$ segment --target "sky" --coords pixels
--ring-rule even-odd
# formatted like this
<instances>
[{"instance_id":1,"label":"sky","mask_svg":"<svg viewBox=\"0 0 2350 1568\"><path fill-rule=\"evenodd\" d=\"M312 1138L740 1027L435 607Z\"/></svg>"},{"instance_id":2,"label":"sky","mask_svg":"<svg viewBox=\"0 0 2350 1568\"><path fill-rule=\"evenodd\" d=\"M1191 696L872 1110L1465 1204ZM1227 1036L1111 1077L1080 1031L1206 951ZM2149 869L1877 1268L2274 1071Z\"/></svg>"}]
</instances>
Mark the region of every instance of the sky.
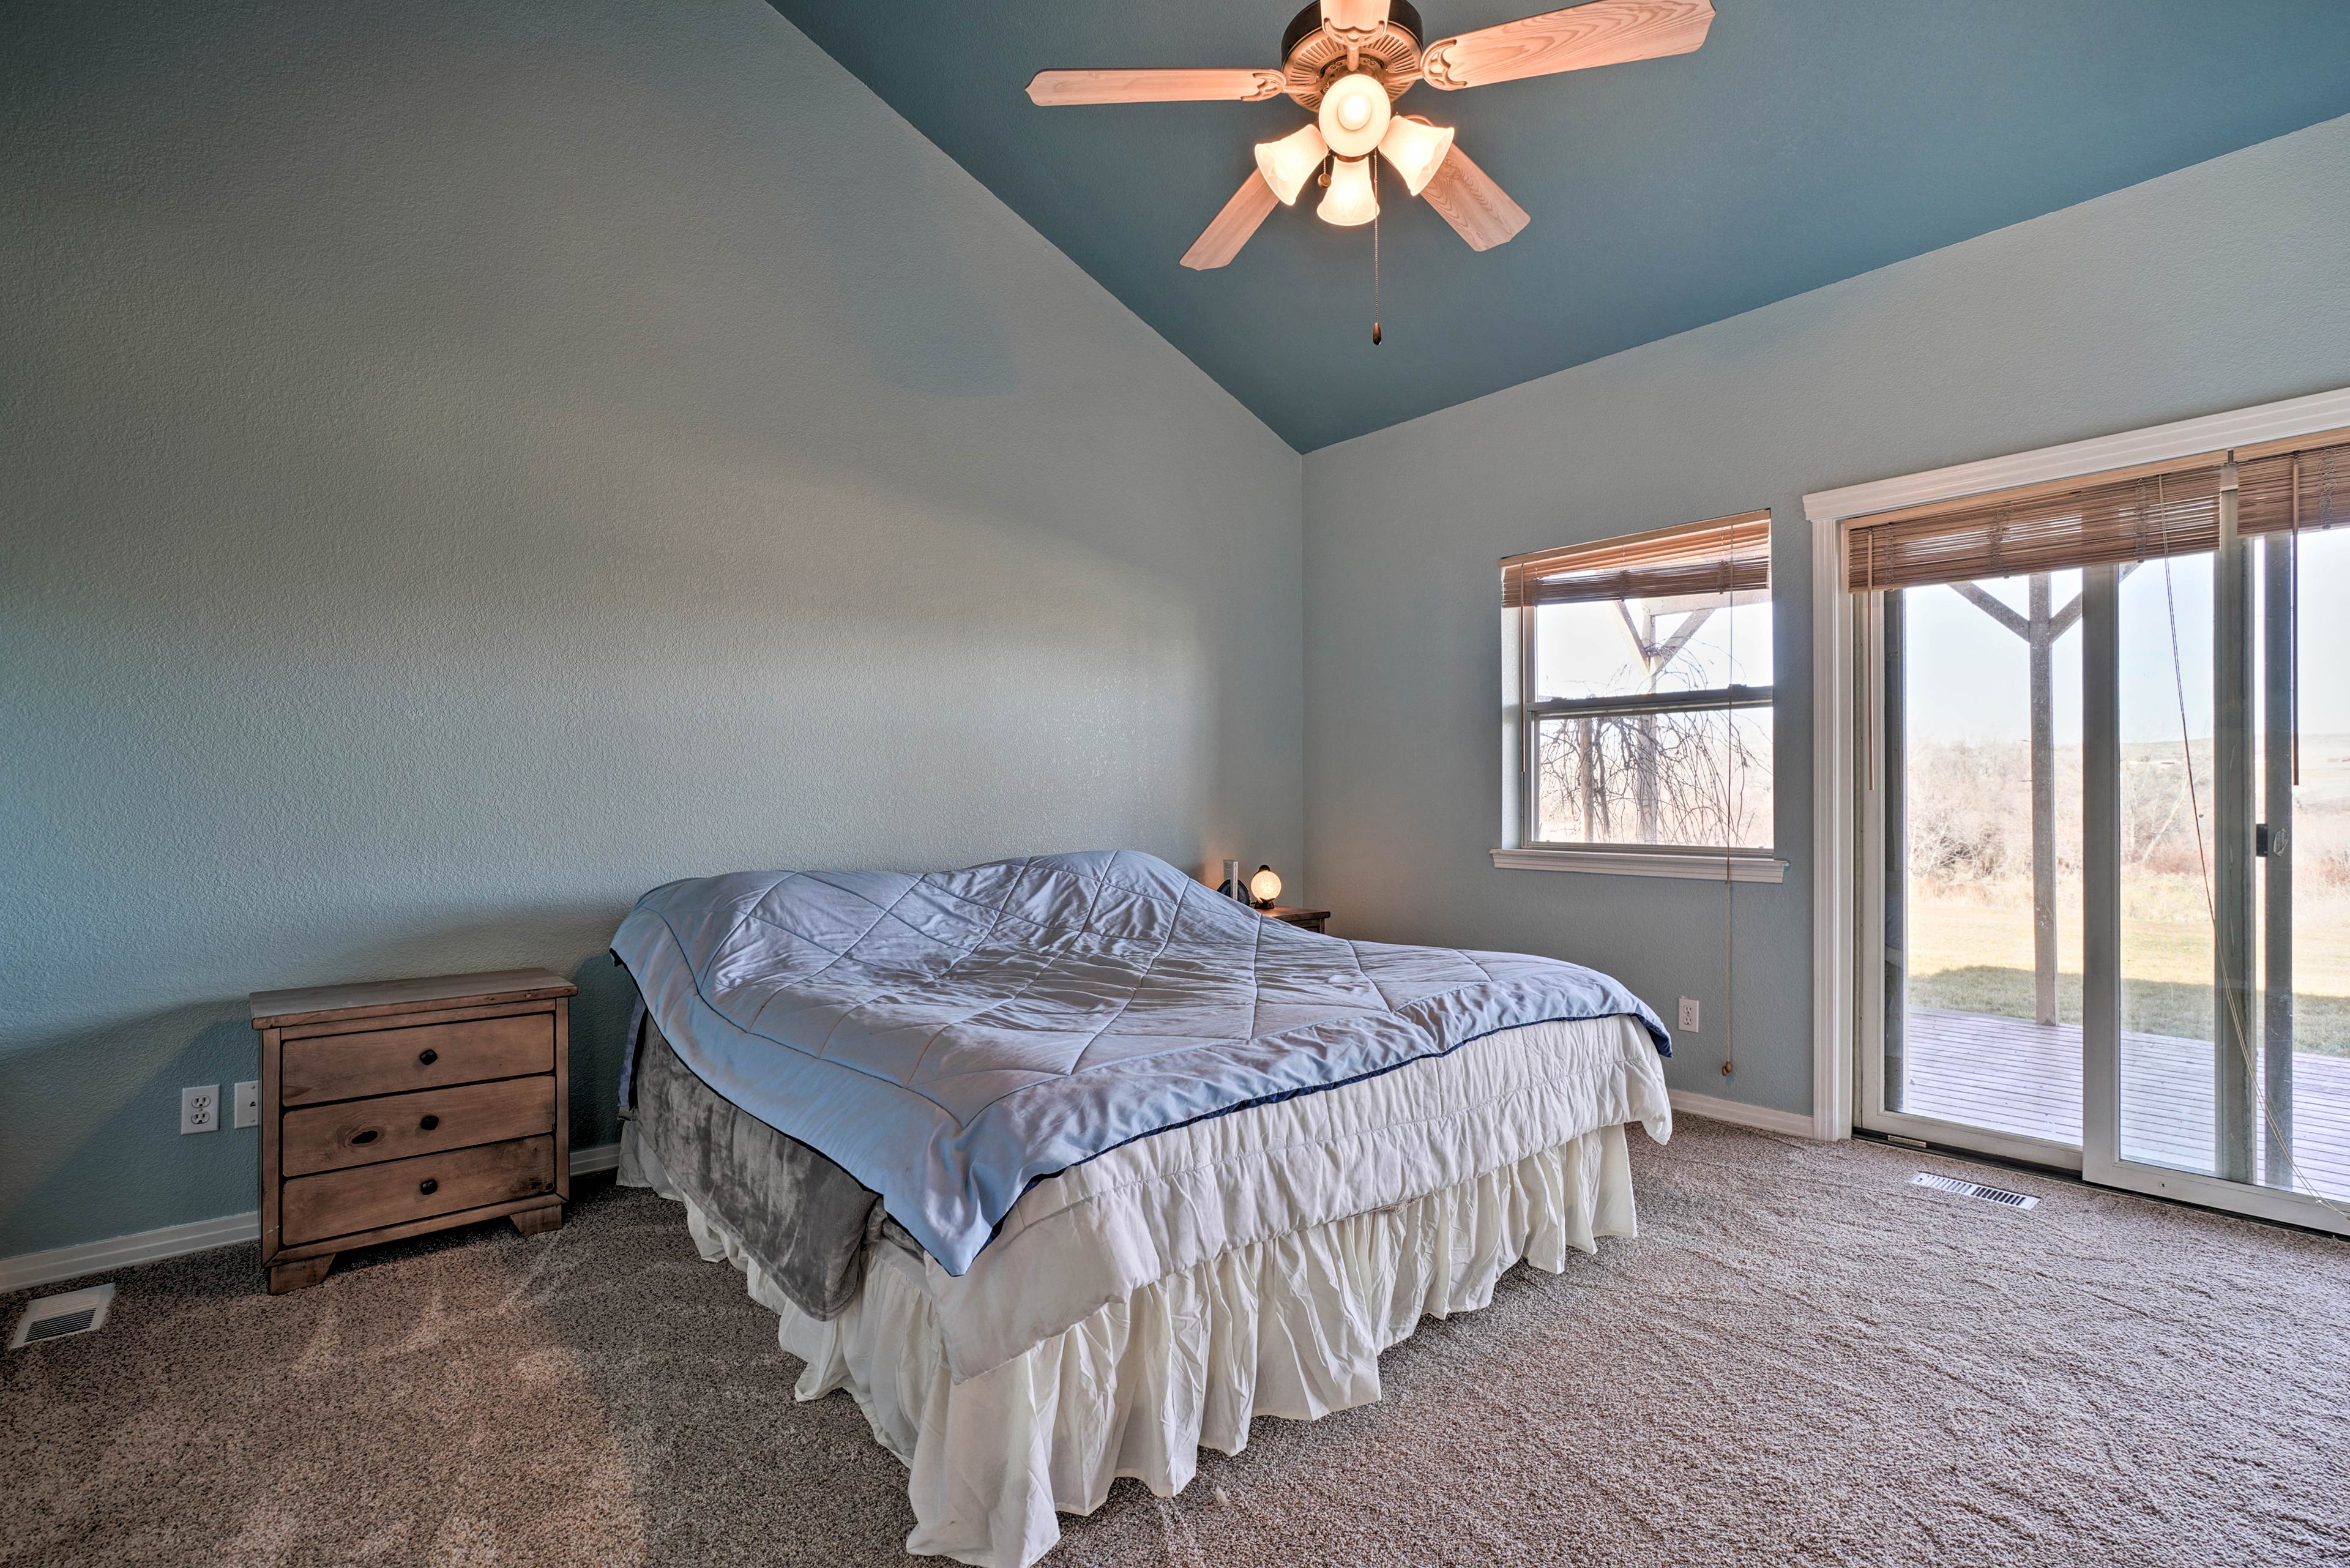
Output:
<instances>
[{"instance_id":1,"label":"sky","mask_svg":"<svg viewBox=\"0 0 2350 1568\"><path fill-rule=\"evenodd\" d=\"M1911 663L1908 712L1913 732L1937 741L2011 742L2029 739L2028 660L2025 644L1949 587L1910 590L1908 597ZM2145 564L2125 580L2121 590L2122 738L2125 743L2178 739L2182 686L2191 735L2210 735L2212 585L2210 557L2195 556ZM2307 734L2350 732L2350 618L2338 608L2350 601L2350 529L2303 535L2300 573L2302 729ZM2077 623L2054 649L2054 680L2059 743L2077 743L2081 733L2081 633ZM2026 603L2026 582L2020 577L1984 585L2019 611ZM2079 573L2057 574L2053 598L2059 608L2078 591ZM2175 659L2171 611L2176 610Z\"/></svg>"},{"instance_id":2,"label":"sky","mask_svg":"<svg viewBox=\"0 0 2350 1568\"><path fill-rule=\"evenodd\" d=\"M1947 587L1908 590L1908 716L1913 735L1936 742L2018 742L2029 737L2028 661L2025 642ZM2143 564L2122 585L2122 740L2126 743L2178 740L2182 688L2190 736L2211 734L2211 569L2208 556ZM2301 724L2304 734L2350 735L2350 531L2304 534L2299 547ZM1607 602L1544 607L1537 643L1537 695L1561 698L1636 691L1638 672L1616 606ZM1712 615L1659 684L1667 691L1717 685L1731 678L1758 686L1772 680L1769 606L1758 602ZM2082 635L2077 621L2054 649L2054 685L2058 743L2077 745L2081 732ZM2018 576L1982 585L2020 612L2027 603L2027 580ZM2080 573L2055 574L2053 602L2060 608L2079 591ZM1664 615L1657 621L1659 636L1669 636L1682 618Z\"/></svg>"}]
</instances>

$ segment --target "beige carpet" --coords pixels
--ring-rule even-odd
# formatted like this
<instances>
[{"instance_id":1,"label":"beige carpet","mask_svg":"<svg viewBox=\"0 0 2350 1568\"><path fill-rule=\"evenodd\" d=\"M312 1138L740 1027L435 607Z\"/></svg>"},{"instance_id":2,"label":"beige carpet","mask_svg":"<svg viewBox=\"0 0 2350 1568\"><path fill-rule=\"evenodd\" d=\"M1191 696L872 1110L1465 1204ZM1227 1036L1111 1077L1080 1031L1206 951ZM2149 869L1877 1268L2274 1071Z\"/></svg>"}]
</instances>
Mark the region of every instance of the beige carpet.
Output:
<instances>
[{"instance_id":1,"label":"beige carpet","mask_svg":"<svg viewBox=\"0 0 2350 1568\"><path fill-rule=\"evenodd\" d=\"M1518 1269L1488 1311L1430 1324L1384 1361L1388 1400L1312 1425L1260 1420L1243 1456L1206 1456L1195 1484L1170 1501L1123 1481L1097 1516L1070 1521L1052 1563L2086 1564L2350 1563L2350 1245L2057 1183L1994 1175L2044 1199L2025 1214L1908 1188L1919 1157L1869 1145L1823 1147L1689 1121L1668 1150L1633 1139L1644 1232L1553 1277ZM0 1357L0 1562L25 1563L831 1564L905 1562L903 1475L844 1396L797 1407L788 1395L796 1369L732 1271L694 1255L679 1210L640 1192L590 1194L562 1232L525 1241L502 1225L359 1255L316 1290L280 1299L260 1293L250 1248L127 1271L107 1330ZM11 1327L25 1296L0 1298Z\"/></svg>"}]
</instances>

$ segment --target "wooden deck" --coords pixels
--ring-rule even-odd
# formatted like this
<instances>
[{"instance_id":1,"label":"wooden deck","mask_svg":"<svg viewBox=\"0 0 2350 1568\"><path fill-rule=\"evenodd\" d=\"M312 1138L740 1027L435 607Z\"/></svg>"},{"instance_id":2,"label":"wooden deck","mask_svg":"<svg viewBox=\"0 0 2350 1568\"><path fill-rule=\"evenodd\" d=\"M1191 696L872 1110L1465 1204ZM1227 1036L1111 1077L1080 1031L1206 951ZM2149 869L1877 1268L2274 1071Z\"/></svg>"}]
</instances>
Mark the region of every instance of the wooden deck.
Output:
<instances>
[{"instance_id":1,"label":"wooden deck","mask_svg":"<svg viewBox=\"0 0 2350 1568\"><path fill-rule=\"evenodd\" d=\"M2081 1138L2082 1044L2079 1025L2038 1025L2031 1021L1913 1007L1906 1036L1906 1111L2077 1146ZM2208 1173L2213 1168L2214 1075L2211 1043L2126 1032L2122 1045L2123 1158ZM2304 1053L2296 1055L2293 1114L2295 1158L2307 1182L2327 1197L2350 1196L2350 1059Z\"/></svg>"}]
</instances>

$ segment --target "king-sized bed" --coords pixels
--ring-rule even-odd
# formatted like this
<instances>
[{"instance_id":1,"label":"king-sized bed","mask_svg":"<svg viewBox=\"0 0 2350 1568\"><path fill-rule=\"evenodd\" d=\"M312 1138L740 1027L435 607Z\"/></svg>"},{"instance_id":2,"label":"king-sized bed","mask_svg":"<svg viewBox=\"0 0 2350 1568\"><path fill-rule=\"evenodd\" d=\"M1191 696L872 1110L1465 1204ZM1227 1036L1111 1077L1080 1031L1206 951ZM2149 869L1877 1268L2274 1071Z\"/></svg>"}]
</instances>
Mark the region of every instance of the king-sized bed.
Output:
<instances>
[{"instance_id":1,"label":"king-sized bed","mask_svg":"<svg viewBox=\"0 0 2350 1568\"><path fill-rule=\"evenodd\" d=\"M910 1474L911 1552L1022 1568L1055 1543L1057 1512L1092 1512L1121 1474L1170 1496L1191 1480L1201 1445L1237 1453L1255 1415L1309 1419L1379 1398L1378 1355L1429 1316L1485 1306L1501 1274L1520 1260L1555 1272L1602 1236L1633 1233L1626 1127L1669 1137L1662 1024L1613 979L1558 960L1343 940L1271 921L1149 855L1109 852L1036 857L933 875L750 873L668 884L638 902L613 941L641 997L623 1085L622 1179L681 1202L702 1255L734 1263L805 1368L798 1398L847 1389Z\"/></svg>"}]
</instances>

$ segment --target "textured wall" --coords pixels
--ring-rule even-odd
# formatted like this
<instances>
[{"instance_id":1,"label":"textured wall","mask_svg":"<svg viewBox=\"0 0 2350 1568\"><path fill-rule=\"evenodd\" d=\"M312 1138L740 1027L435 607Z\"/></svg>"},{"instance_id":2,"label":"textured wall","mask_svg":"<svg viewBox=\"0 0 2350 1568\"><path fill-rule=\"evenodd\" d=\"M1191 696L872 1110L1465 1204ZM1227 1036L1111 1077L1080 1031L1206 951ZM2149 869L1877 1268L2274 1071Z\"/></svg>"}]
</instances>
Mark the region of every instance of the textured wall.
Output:
<instances>
[{"instance_id":1,"label":"textured wall","mask_svg":"<svg viewBox=\"0 0 2350 1568\"><path fill-rule=\"evenodd\" d=\"M1309 454L1306 463L1308 877L1347 935L1549 951L1610 969L1667 1012L1680 993L1705 1002L1705 1033L1679 1042L1669 1074L1675 1086L1803 1113L1810 1107L1811 616L1803 493L2350 385L2350 119L2341 119L1729 320ZM1735 889L1735 992L1724 991L1724 889L1718 885L1492 869L1501 802L1496 559L1509 554L1768 506L1776 522L1777 847L1793 863L1784 884ZM1720 1074L1727 1038L1737 1072Z\"/></svg>"},{"instance_id":2,"label":"textured wall","mask_svg":"<svg viewBox=\"0 0 2350 1568\"><path fill-rule=\"evenodd\" d=\"M375 7L111 0L12 7L0 100L0 1256L253 1208L255 1134L177 1135L178 1087L257 1075L245 992L303 983L540 962L579 981L574 1138L604 1143L624 996L601 948L629 900L662 879L752 866L939 867L1031 851L1134 846L1195 867L1228 853L1295 870L1302 849L1300 463L1293 452L758 0L682 6L430 0Z\"/></svg>"}]
</instances>

